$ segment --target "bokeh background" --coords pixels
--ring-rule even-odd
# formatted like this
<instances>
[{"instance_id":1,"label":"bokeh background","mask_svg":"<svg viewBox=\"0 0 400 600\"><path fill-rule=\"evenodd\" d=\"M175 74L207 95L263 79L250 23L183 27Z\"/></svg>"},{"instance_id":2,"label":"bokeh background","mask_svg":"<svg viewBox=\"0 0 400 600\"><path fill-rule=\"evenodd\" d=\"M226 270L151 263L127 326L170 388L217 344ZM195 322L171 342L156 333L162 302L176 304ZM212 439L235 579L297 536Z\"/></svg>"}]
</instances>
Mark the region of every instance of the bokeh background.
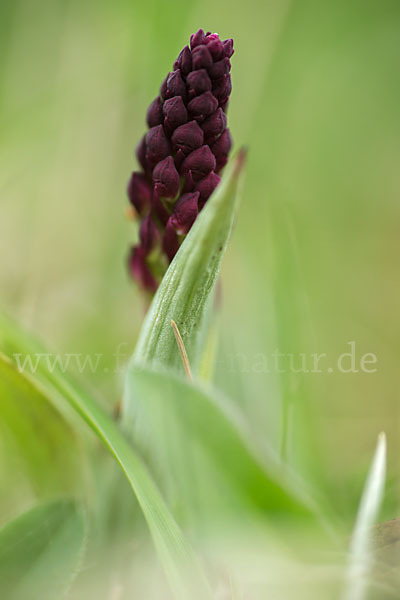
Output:
<instances>
[{"instance_id":1,"label":"bokeh background","mask_svg":"<svg viewBox=\"0 0 400 600\"><path fill-rule=\"evenodd\" d=\"M292 453L295 461L305 445L314 458L314 468L341 508L353 507L380 429L388 434L389 486L396 492L400 457L398 393L399 332L400 50L400 3L396 0L291 0L203 1L67 0L2 0L0 7L0 250L2 261L0 280L2 309L45 339L59 353L102 354L101 369L81 374L102 404L112 406L121 395L121 375L114 370L116 348L121 344L128 355L133 349L144 314L142 298L124 268L129 245L136 239L136 227L124 218L126 182L135 165L133 150L145 128L145 111L182 46L199 26L235 39L236 52L232 60L233 91L228 115L236 149L244 144L248 149L248 164L240 213L222 273L223 289L216 384L242 406L254 426L276 450L281 446L285 410L292 433L300 420L307 422L307 445L299 439ZM283 353L327 353L323 373L280 373L264 364L276 349ZM354 341L357 364L366 352L377 356L376 373L343 373L327 370L349 346ZM387 516L395 516L396 506L390 506Z\"/></svg>"}]
</instances>

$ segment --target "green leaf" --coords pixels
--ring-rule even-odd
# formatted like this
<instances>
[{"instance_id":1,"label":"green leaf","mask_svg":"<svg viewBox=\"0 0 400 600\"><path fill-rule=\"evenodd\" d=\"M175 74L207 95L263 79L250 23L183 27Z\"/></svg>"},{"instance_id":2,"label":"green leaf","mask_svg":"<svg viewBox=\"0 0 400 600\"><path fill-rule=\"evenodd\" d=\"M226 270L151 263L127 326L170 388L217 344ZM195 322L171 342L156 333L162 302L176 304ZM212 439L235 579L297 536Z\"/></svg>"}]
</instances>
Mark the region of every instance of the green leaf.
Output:
<instances>
[{"instance_id":1,"label":"green leaf","mask_svg":"<svg viewBox=\"0 0 400 600\"><path fill-rule=\"evenodd\" d=\"M127 418L134 431L135 440L142 445L143 451L153 456L155 466L159 468L160 478L166 486L173 481L173 489L168 492L175 501L181 501L183 510L191 507L194 513L204 508L226 514L230 511L251 507L256 510L275 515L290 515L311 514L315 504L299 481L254 444L242 418L226 399L205 386L195 385L177 374L132 365L127 375L126 391L129 410ZM227 507L226 497L230 501Z\"/></svg>"},{"instance_id":2,"label":"green leaf","mask_svg":"<svg viewBox=\"0 0 400 600\"><path fill-rule=\"evenodd\" d=\"M43 394L39 392L23 374L19 373L13 364L0 353L0 487L7 490L7 494L1 494L0 506L2 513L7 513L21 502L26 506L27 500L54 493L72 493L79 487L82 467L85 463L82 459L79 441L71 428Z\"/></svg>"},{"instance_id":3,"label":"green leaf","mask_svg":"<svg viewBox=\"0 0 400 600\"><path fill-rule=\"evenodd\" d=\"M206 599L210 597L210 590L195 553L172 516L151 476L142 460L123 435L116 423L102 410L92 398L83 392L71 378L67 378L58 368L51 372L42 367L35 375L35 379L53 401L58 396L57 405L62 398L77 412L95 433L116 460L127 478L136 496L148 525L167 578L173 591L175 598L186 600L188 597ZM44 349L32 339L21 332L17 326L3 317L0 321L0 338L9 349L17 347L24 353L40 352Z\"/></svg>"},{"instance_id":4,"label":"green leaf","mask_svg":"<svg viewBox=\"0 0 400 600\"><path fill-rule=\"evenodd\" d=\"M85 535L85 518L72 501L62 500L39 506L23 514L5 525L0 531L0 597L9 600L55 600L64 596L79 567L84 547Z\"/></svg>"},{"instance_id":5,"label":"green leaf","mask_svg":"<svg viewBox=\"0 0 400 600\"><path fill-rule=\"evenodd\" d=\"M170 366L180 371L182 367L170 323L173 319L178 327L187 350L192 368L196 371L201 352L204 322L209 304L212 300L212 293L232 229L238 204L238 188L244 163L244 152L241 152L232 163L231 167L216 190L212 195L187 236L167 271L153 300L145 319L133 358L133 362L150 363L155 365Z\"/></svg>"},{"instance_id":6,"label":"green leaf","mask_svg":"<svg viewBox=\"0 0 400 600\"><path fill-rule=\"evenodd\" d=\"M82 429L82 420L77 419L75 411L64 400L64 386L73 385L71 377L61 371L59 364L55 361L53 369L49 369L49 365L46 360L41 360L40 357L50 356L56 356L37 339L23 330L21 326L4 314L0 312L0 350L6 357L25 378L33 382L35 387L40 389L57 409L68 421L72 422L75 428ZM80 383L79 388L75 386L77 390L81 387Z\"/></svg>"},{"instance_id":7,"label":"green leaf","mask_svg":"<svg viewBox=\"0 0 400 600\"><path fill-rule=\"evenodd\" d=\"M184 599L191 597L208 598L209 594L208 586L197 561L195 554L170 513L148 471L141 459L134 451L117 426L89 397L79 397L71 390L66 397L71 403L109 450L116 460L125 474L137 498L147 522L166 574L176 598Z\"/></svg>"}]
</instances>

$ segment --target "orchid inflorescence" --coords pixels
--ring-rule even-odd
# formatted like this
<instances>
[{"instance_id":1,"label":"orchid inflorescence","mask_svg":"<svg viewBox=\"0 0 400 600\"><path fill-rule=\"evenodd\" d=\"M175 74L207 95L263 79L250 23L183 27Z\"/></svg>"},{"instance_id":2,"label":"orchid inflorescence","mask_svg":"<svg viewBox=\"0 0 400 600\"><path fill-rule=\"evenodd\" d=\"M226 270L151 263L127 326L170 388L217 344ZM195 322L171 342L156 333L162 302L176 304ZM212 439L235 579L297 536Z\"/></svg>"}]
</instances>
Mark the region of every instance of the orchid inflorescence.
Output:
<instances>
[{"instance_id":1,"label":"orchid inflorescence","mask_svg":"<svg viewBox=\"0 0 400 600\"><path fill-rule=\"evenodd\" d=\"M147 112L148 131L136 148L136 156L142 170L132 173L128 186L129 199L140 220L139 244L132 248L129 257L129 268L132 275L145 290L152 292L156 290L165 271L204 205L220 181L220 173L227 162L232 143L230 132L227 126L226 111L231 90L230 59L234 51L232 39L221 41L218 34L206 33L201 29L191 36L190 45L184 47L161 86L159 94L150 105Z\"/></svg>"}]
</instances>

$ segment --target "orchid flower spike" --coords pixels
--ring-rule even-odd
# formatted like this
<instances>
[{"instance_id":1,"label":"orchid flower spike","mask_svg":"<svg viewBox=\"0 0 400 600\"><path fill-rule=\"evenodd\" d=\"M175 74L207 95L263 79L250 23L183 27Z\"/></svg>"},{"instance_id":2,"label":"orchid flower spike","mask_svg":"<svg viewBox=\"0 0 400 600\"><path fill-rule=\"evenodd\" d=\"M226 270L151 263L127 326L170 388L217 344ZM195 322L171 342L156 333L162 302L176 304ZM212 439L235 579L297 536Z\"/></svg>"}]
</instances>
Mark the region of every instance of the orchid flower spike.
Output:
<instances>
[{"instance_id":1,"label":"orchid flower spike","mask_svg":"<svg viewBox=\"0 0 400 600\"><path fill-rule=\"evenodd\" d=\"M131 274L143 289L152 293L156 290L164 273L201 210L220 181L220 173L227 162L232 143L226 116L229 97L231 92L230 59L234 51L232 38L222 41L218 35L200 29L190 37L190 45L183 48L173 66L173 71L169 73L162 83L159 94L151 103L147 112L148 130L137 147L136 154L141 170L132 173L128 186L129 199L140 220L139 244L130 249L129 266Z\"/></svg>"}]
</instances>

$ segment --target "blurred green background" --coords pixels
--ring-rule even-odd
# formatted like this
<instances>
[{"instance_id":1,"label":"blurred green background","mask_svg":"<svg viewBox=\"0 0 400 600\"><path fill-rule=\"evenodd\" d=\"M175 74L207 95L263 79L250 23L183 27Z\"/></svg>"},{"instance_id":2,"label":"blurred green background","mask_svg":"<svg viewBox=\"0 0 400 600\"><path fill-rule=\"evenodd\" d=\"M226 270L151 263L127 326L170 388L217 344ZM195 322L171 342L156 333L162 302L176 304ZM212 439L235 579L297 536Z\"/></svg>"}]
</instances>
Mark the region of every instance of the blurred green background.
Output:
<instances>
[{"instance_id":1,"label":"blurred green background","mask_svg":"<svg viewBox=\"0 0 400 600\"><path fill-rule=\"evenodd\" d=\"M248 146L248 167L237 227L222 269L223 297L216 385L235 397L257 429L276 450L281 446L283 406L289 407L291 429L296 430L297 419L308 419L320 470L340 506L353 506L380 430L388 432L389 486L397 487L400 454L398 397L399 317L400 286L398 281L400 160L400 5L398 1L330 0L219 2L148 1L2 0L0 10L0 197L1 307L49 342L56 352L102 354L101 368L92 373L90 367L82 374L103 404L111 406L121 397L121 374L113 372L118 345L128 354L133 350L144 312L141 296L124 268L128 247L136 238L135 226L124 218L126 182L136 163L132 151L145 129L145 111L182 46L199 26L235 39L236 52L232 60L233 92L228 116L236 148ZM298 374L265 369L265 360L277 349L282 353L327 353L323 372ZM358 363L364 353L374 353L378 359L375 373L327 372L353 340Z\"/></svg>"}]
</instances>

